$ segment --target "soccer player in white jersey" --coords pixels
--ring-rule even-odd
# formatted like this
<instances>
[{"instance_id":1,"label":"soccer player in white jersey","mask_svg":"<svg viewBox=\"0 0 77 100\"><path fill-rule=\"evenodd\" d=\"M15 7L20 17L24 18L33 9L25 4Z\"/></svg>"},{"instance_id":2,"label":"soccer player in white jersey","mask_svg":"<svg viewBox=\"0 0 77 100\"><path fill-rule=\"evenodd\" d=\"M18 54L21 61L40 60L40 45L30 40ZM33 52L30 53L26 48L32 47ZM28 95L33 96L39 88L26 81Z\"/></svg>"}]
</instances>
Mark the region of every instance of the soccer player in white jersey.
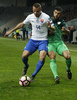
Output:
<instances>
[{"instance_id":1,"label":"soccer player in white jersey","mask_svg":"<svg viewBox=\"0 0 77 100\"><path fill-rule=\"evenodd\" d=\"M48 15L43 12L42 13L42 8L40 4L39 3L35 3L33 6L33 13L27 16L27 17L23 22L19 23L16 27L11 30L7 32L6 31L5 37L11 33L11 32L15 31L15 30L20 28L23 27L24 23L25 24L31 23L32 27L32 36L31 38L25 47L22 55L22 60L25 65L24 69L23 70L22 75L25 75L29 66L28 61L28 59L29 55L33 54L38 48L39 52L39 60L36 66L36 68L33 74L32 75L31 79L34 80L34 79L36 75L40 70L44 64L45 60L45 58L47 54L48 48L47 50L48 42L47 36L48 32L48 28L49 28L53 31L55 31L55 28L51 20L50 19L49 15Z\"/></svg>"}]
</instances>

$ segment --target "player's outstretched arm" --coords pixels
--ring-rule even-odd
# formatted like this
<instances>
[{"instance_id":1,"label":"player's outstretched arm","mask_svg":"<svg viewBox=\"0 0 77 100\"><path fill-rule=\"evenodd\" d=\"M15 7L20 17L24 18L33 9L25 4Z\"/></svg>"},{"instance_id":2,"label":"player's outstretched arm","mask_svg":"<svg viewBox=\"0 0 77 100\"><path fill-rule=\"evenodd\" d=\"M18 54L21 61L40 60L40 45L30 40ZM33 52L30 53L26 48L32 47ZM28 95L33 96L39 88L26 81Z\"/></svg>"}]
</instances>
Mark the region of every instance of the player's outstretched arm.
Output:
<instances>
[{"instance_id":1,"label":"player's outstretched arm","mask_svg":"<svg viewBox=\"0 0 77 100\"><path fill-rule=\"evenodd\" d=\"M11 30L7 32L6 33L4 36L5 37L10 34L14 31L18 29L23 27L24 23L22 22L20 23L16 26L16 27Z\"/></svg>"}]
</instances>

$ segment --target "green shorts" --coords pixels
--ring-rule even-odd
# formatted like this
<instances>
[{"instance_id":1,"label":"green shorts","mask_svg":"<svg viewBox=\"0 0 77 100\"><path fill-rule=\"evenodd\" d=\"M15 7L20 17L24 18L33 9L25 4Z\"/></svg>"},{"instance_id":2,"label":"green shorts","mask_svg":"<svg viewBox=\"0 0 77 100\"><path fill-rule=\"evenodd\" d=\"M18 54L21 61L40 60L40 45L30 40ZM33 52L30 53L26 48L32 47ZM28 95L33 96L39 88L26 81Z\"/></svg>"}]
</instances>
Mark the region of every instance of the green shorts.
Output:
<instances>
[{"instance_id":1,"label":"green shorts","mask_svg":"<svg viewBox=\"0 0 77 100\"><path fill-rule=\"evenodd\" d=\"M62 56L63 51L69 50L68 49L66 45L65 45L63 41L61 41L57 43L48 43L48 53L50 51L54 51L56 55L56 52L60 55Z\"/></svg>"}]
</instances>

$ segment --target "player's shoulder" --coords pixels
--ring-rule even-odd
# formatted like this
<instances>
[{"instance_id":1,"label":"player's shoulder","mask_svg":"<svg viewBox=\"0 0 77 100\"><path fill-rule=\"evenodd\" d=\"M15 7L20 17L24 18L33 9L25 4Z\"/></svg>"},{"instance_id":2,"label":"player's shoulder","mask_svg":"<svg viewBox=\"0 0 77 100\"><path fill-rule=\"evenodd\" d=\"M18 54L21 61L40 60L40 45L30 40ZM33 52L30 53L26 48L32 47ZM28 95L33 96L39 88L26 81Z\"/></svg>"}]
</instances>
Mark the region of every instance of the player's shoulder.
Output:
<instances>
[{"instance_id":1,"label":"player's shoulder","mask_svg":"<svg viewBox=\"0 0 77 100\"><path fill-rule=\"evenodd\" d=\"M61 18L61 22L63 26L66 26L66 23L63 18L62 20Z\"/></svg>"},{"instance_id":2,"label":"player's shoulder","mask_svg":"<svg viewBox=\"0 0 77 100\"><path fill-rule=\"evenodd\" d=\"M60 18L59 21L61 26L65 26L66 28L66 24L64 20L65 19Z\"/></svg>"},{"instance_id":3,"label":"player's shoulder","mask_svg":"<svg viewBox=\"0 0 77 100\"><path fill-rule=\"evenodd\" d=\"M64 22L65 22L64 19L60 18L59 21Z\"/></svg>"},{"instance_id":4,"label":"player's shoulder","mask_svg":"<svg viewBox=\"0 0 77 100\"><path fill-rule=\"evenodd\" d=\"M34 16L34 14L32 13L30 14L26 17L30 17L29 18Z\"/></svg>"}]
</instances>

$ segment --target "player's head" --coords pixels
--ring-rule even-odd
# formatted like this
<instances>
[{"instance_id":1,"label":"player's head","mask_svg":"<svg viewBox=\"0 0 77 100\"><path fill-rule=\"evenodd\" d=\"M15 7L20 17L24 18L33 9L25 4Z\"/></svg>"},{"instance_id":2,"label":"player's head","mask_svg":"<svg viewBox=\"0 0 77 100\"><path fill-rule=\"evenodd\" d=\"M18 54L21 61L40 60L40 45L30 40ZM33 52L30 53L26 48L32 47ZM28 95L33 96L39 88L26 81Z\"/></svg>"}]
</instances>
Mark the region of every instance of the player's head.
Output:
<instances>
[{"instance_id":1,"label":"player's head","mask_svg":"<svg viewBox=\"0 0 77 100\"><path fill-rule=\"evenodd\" d=\"M33 12L36 17L39 17L41 13L42 8L40 4L39 3L35 3L34 5L33 3Z\"/></svg>"},{"instance_id":2,"label":"player's head","mask_svg":"<svg viewBox=\"0 0 77 100\"><path fill-rule=\"evenodd\" d=\"M62 14L63 10L61 7L57 6L57 8L56 6L53 12L54 19L56 20L60 18Z\"/></svg>"}]
</instances>

